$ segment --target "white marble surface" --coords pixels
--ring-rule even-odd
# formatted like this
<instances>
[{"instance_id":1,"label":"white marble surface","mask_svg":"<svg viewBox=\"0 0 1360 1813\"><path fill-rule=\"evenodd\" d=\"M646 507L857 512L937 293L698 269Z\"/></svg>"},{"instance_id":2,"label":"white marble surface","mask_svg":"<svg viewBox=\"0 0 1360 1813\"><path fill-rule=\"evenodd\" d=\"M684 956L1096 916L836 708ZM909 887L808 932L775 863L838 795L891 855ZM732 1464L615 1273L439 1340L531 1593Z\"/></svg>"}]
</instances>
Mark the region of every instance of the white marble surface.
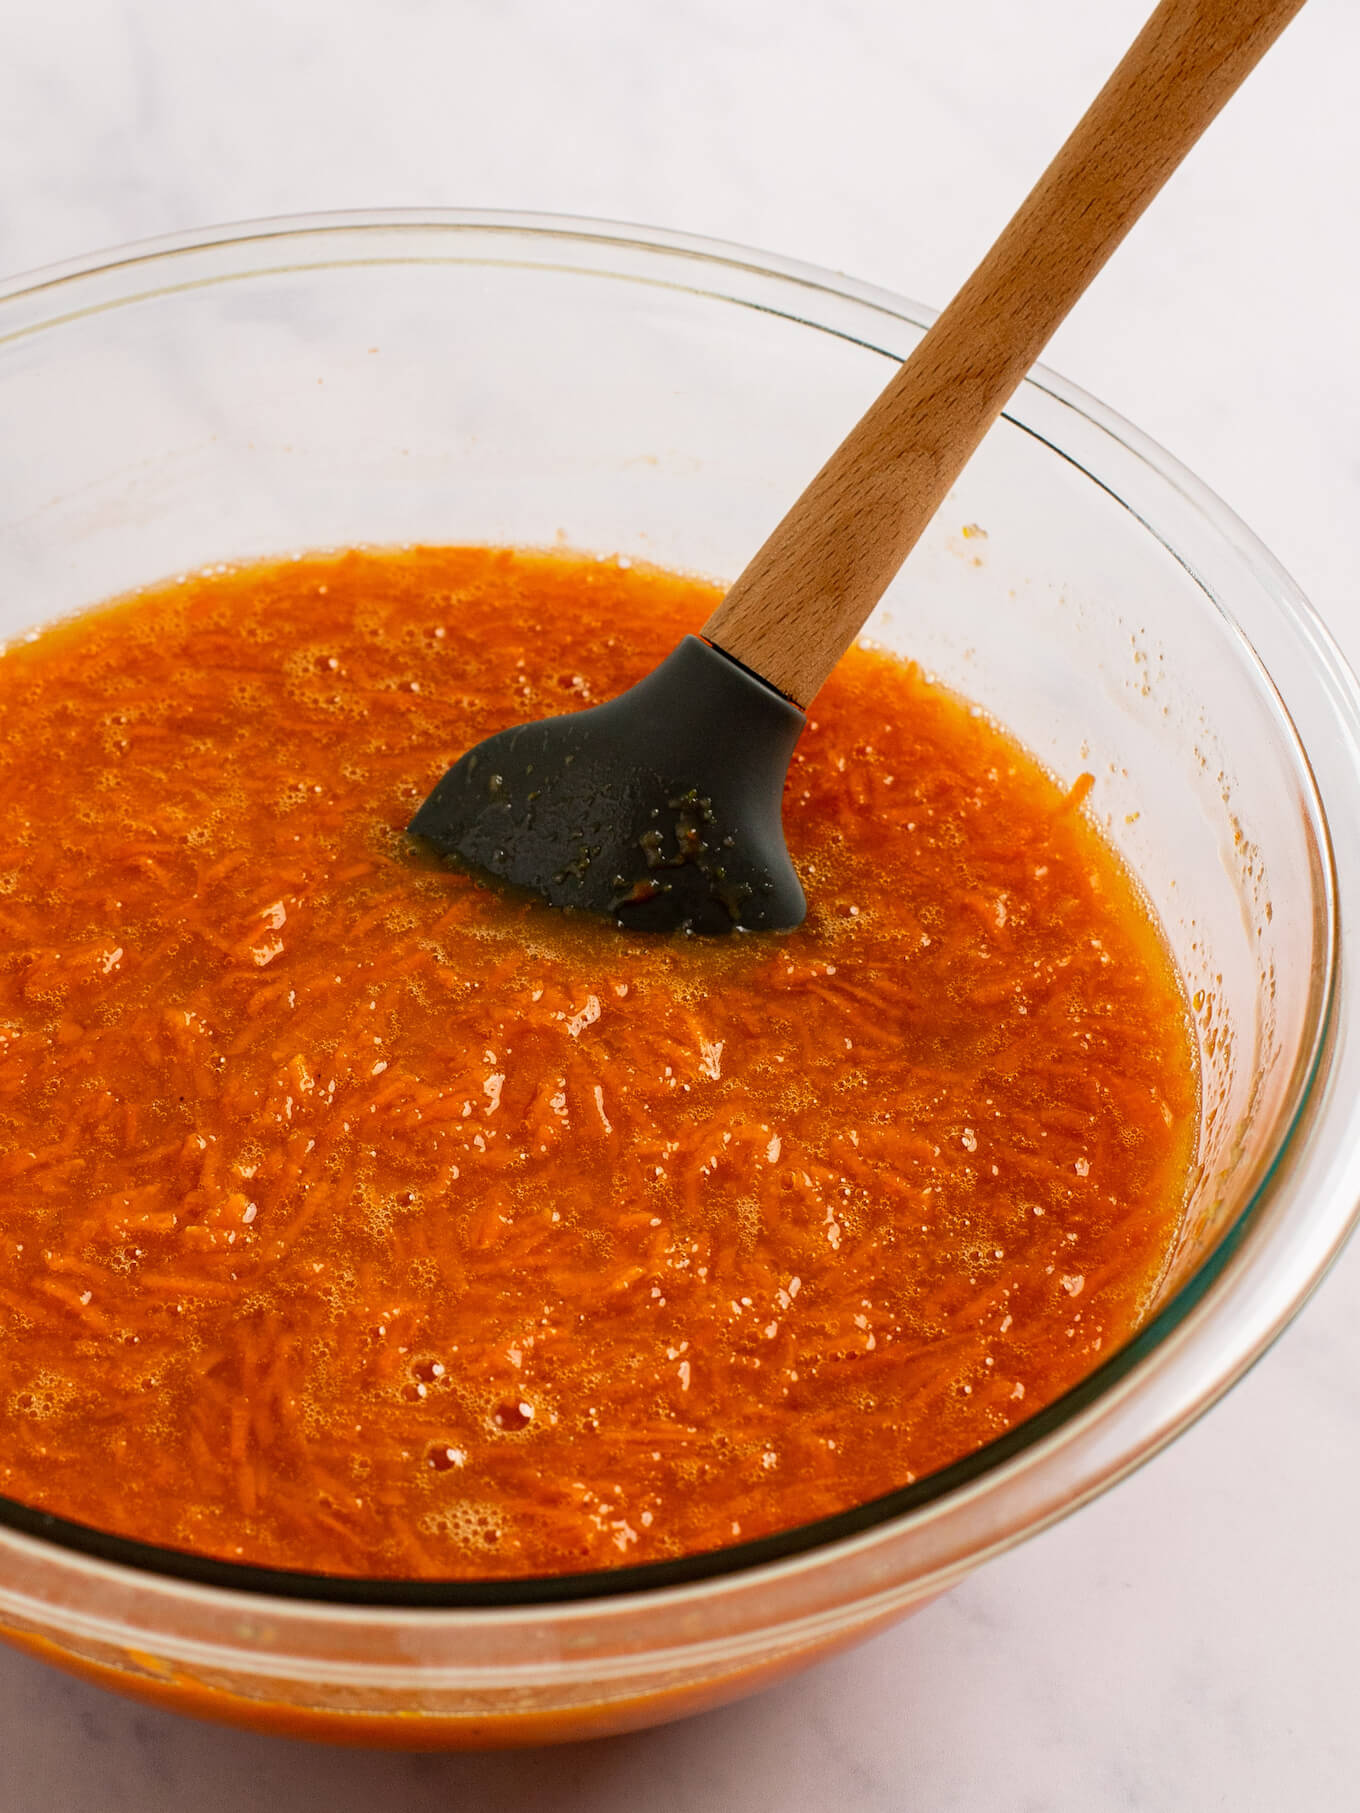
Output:
<instances>
[{"instance_id":1,"label":"white marble surface","mask_svg":"<svg viewBox=\"0 0 1360 1813\"><path fill-rule=\"evenodd\" d=\"M950 0L273 0L238 0L229 8L164 0L6 0L0 11L0 273L124 240L242 216L382 204L477 204L606 214L747 240L941 302L1012 206L1138 23L1145 0ZM1188 1438L1113 1494L986 1571L907 1625L756 1700L667 1730L555 1752L429 1759L340 1752L224 1732L128 1706L6 1653L0 1656L0 1806L4 1813L128 1813L478 1809L1023 1809L1030 1813L1232 1808L1327 1813L1359 1804L1360 1251L1353 1250L1269 1359ZM1308 590L1354 660L1360 658L1360 331L1357 327L1360 13L1353 0L1313 0L1057 338L1050 361L1164 441L1243 512Z\"/></svg>"}]
</instances>

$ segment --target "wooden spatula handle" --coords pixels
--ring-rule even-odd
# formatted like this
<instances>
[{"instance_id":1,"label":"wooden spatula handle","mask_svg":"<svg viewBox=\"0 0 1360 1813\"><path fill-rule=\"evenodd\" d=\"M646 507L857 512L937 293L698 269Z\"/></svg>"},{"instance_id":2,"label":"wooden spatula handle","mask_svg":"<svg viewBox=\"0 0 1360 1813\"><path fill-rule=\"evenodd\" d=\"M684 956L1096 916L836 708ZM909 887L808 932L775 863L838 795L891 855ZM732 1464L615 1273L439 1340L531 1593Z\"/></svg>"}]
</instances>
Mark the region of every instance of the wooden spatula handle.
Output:
<instances>
[{"instance_id":1,"label":"wooden spatula handle","mask_svg":"<svg viewBox=\"0 0 1360 1813\"><path fill-rule=\"evenodd\" d=\"M982 437L1064 317L1187 152L1299 8L1304 0L1164 0L999 239L893 379L777 526L704 627L704 636L798 703L809 702L855 637Z\"/></svg>"}]
</instances>

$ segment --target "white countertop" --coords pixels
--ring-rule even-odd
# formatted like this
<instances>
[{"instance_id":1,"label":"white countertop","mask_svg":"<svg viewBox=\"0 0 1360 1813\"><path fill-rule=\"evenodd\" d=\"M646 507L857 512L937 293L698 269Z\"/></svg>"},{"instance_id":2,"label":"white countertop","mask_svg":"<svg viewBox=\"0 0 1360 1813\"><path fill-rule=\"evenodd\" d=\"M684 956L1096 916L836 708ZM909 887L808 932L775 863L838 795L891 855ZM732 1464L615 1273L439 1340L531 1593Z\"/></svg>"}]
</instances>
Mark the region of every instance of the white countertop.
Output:
<instances>
[{"instance_id":1,"label":"white countertop","mask_svg":"<svg viewBox=\"0 0 1360 1813\"><path fill-rule=\"evenodd\" d=\"M0 274L126 240L229 219L334 207L465 204L602 214L744 240L942 303L1012 207L1134 32L1150 0L936 0L236 0L230 8L161 0L7 0L0 12ZM743 1704L664 1730L553 1751L434 1758L346 1752L218 1730L138 1708L0 1651L0 1808L5 1813L237 1813L518 1808L799 1813L897 1809L1104 1813L1122 1809L1329 1812L1360 1804L1360 1564L1360 1249L1352 1250L1265 1363L1183 1441L1116 1491L879 1639ZM1351 0L1312 0L1060 333L1049 361L1163 441L1240 511L1302 583L1352 658L1360 663L1360 108L1360 11Z\"/></svg>"}]
</instances>

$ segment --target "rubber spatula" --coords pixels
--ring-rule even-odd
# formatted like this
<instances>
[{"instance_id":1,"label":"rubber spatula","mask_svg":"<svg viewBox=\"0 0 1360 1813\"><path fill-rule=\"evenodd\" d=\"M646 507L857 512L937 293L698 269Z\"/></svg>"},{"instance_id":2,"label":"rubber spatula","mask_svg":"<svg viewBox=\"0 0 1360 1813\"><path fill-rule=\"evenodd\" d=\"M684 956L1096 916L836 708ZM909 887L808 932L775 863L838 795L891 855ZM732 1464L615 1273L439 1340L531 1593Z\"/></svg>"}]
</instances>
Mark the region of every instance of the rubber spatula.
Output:
<instances>
[{"instance_id":1,"label":"rubber spatula","mask_svg":"<svg viewBox=\"0 0 1360 1813\"><path fill-rule=\"evenodd\" d=\"M719 932L792 928L805 917L805 897L786 850L781 820L782 786L808 703L850 645L983 436L1068 311L1190 148L1304 0L1163 0L1086 114L982 262L746 567L697 637L688 637L642 682L600 707L507 729L472 748L442 777L409 828L456 863L535 892L554 906L606 915L628 930Z\"/></svg>"}]
</instances>

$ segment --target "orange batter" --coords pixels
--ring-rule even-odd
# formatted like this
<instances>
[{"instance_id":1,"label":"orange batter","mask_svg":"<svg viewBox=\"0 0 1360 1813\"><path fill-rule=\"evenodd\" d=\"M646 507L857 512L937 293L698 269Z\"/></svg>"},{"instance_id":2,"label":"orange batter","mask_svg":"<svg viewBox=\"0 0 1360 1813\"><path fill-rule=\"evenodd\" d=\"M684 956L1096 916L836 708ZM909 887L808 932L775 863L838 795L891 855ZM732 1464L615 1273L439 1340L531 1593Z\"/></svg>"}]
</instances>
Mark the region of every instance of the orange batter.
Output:
<instances>
[{"instance_id":1,"label":"orange batter","mask_svg":"<svg viewBox=\"0 0 1360 1813\"><path fill-rule=\"evenodd\" d=\"M1196 1077L1179 983L1146 908L1078 805L994 727L904 663L856 650L818 698L790 775L785 826L811 905L804 928L782 936L646 941L514 901L420 858L400 828L450 759L503 724L602 700L634 681L713 608L711 587L627 565L472 548L315 556L186 578L44 634L0 658L0 1493L112 1531L223 1557L340 1573L453 1577L550 1573L644 1561L723 1545L845 1508L941 1467L1047 1403L1128 1337L1156 1284L1177 1227L1196 1124Z\"/></svg>"}]
</instances>

